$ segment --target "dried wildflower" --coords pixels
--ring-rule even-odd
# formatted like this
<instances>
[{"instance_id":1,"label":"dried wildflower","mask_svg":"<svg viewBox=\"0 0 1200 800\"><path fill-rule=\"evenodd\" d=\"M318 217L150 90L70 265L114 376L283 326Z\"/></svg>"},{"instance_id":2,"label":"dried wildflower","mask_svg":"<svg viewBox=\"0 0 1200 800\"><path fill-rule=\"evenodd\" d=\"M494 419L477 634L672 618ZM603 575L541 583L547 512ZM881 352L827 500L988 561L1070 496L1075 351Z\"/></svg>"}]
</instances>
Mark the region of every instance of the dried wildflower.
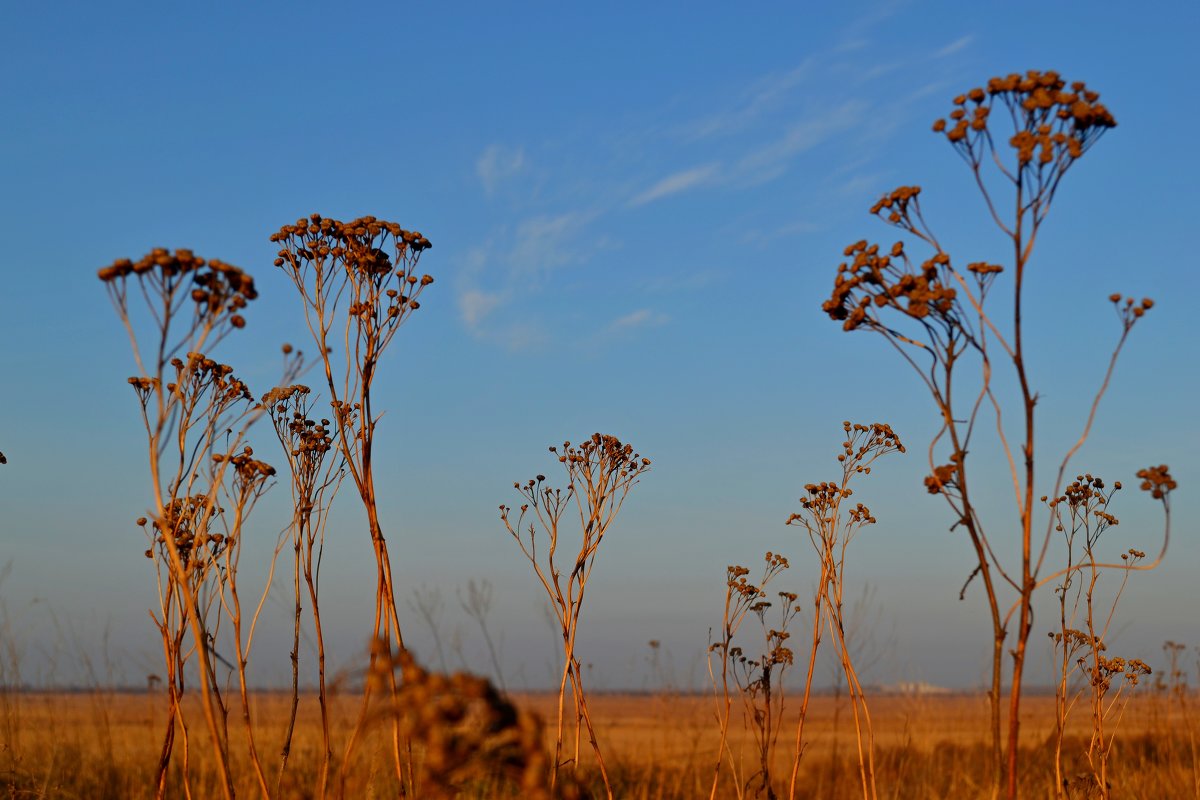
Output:
<instances>
[{"instance_id":1,"label":"dried wildflower","mask_svg":"<svg viewBox=\"0 0 1200 800\"><path fill-rule=\"evenodd\" d=\"M1176 488L1178 483L1170 476L1167 464L1145 468L1137 472L1137 477L1141 479L1140 490L1149 491L1154 499L1166 500L1170 492Z\"/></svg>"},{"instance_id":2,"label":"dried wildflower","mask_svg":"<svg viewBox=\"0 0 1200 800\"><path fill-rule=\"evenodd\" d=\"M992 630L992 684L989 691L992 735L993 794L999 795L1006 780L1008 797L1017 794L1019 770L1020 694L1026 660L1026 645L1033 623L1033 599L1047 546L1033 542L1035 462L1034 418L1037 399L1025 360L1030 345L1022 330L1023 296L1033 247L1064 174L1116 121L1097 95L1080 82L1068 84L1055 72L1032 71L998 78L954 97L949 113L932 126L966 162L994 222L1011 242L1012 264L970 261L964 269L955 264L922 214L919 186L903 186L883 196L869 212L931 248L927 259L910 255L910 244L900 240L889 247L861 240L847 247L822 310L848 330L870 330L883 336L918 374L935 403L942 424L933 440L951 446L949 463L931 462L925 488L946 500L954 516L954 528L965 528L978 563L963 588L979 575L987 600ZM1020 523L1020 569L1001 560L971 499L966 460L968 442L988 428L980 414L996 413L996 430L1011 469ZM1072 524L1054 516L1069 507L1075 514L1085 505L1088 534L1117 524L1116 517L1081 494L1072 501L1055 486L1045 543L1056 529L1067 533ZM1093 415L1131 328L1154 306L1152 301L1110 295L1123 328L1092 410ZM1017 408L1009 408L992 382L999 350L1019 375ZM1013 324L1009 330L988 310L987 297L1004 276L1012 285ZM1013 658L1007 745L1001 740L1004 653ZM1017 593L1015 626L1009 626L999 596L1009 586ZM957 377L965 361L979 368L979 380L964 392ZM1024 441L1013 441L1001 420L1025 421ZM1088 437L1093 416L1089 416L1081 440L1066 454L1063 469ZM994 197L996 187L1012 190L1009 198ZM1103 494L1103 487L1088 483L1087 492ZM1001 181L984 173L995 167ZM1015 645L1007 642L1015 629Z\"/></svg>"},{"instance_id":3,"label":"dried wildflower","mask_svg":"<svg viewBox=\"0 0 1200 800\"><path fill-rule=\"evenodd\" d=\"M375 591L376 611L372 636L404 647L388 545L379 517L372 458L374 432L380 416L372 408L372 385L383 353L402 324L421 306L417 298L434 279L416 271L420 255L432 246L426 236L369 215L345 222L314 214L282 227L270 239L279 247L274 263L292 279L302 299L306 316L325 370L333 423L329 433L340 452L364 507L377 568ZM347 362L336 365L330 339L347 342ZM393 761L400 781L401 748L398 734L393 737ZM371 686L363 688L369 700ZM345 326L339 333L334 326Z\"/></svg>"},{"instance_id":4,"label":"dried wildflower","mask_svg":"<svg viewBox=\"0 0 1200 800\"><path fill-rule=\"evenodd\" d=\"M725 756L734 688L742 701L745 720L753 728L760 772L751 780L769 788L771 784L771 766L782 715L784 697L780 688L785 671L794 663L794 653L785 643L790 637L788 626L800 609L794 592L778 592L779 605L766 600L766 586L789 567L788 559L779 553L766 551L761 577L756 584L749 581L750 570L743 565L727 566L725 604L719 639L709 646L709 672L718 701L720 736L713 788L715 794L719 785L722 762ZM759 624L757 655L749 656L743 646L733 642L748 615L754 615ZM768 616L774 608L778 613L769 623ZM736 774L736 768L731 764L738 784L744 782Z\"/></svg>"},{"instance_id":5,"label":"dried wildflower","mask_svg":"<svg viewBox=\"0 0 1200 800\"><path fill-rule=\"evenodd\" d=\"M572 764L579 764L579 727L584 724L610 798L611 792L607 770L588 710L579 661L575 653L576 637L583 597L600 544L633 486L651 469L651 461L614 436L597 433L576 445L564 440L560 450L556 445L547 449L563 465L568 481L565 489L547 485L544 475L512 484L524 501L515 521L510 506L499 505L500 520L520 548L548 596L563 637L563 669L551 783L553 787L562 757L564 723L563 710L567 681L571 683L576 709L576 750ZM566 565L555 561L563 516L572 505L577 510L581 528L581 545ZM548 543L539 559L537 544L539 526Z\"/></svg>"},{"instance_id":6,"label":"dried wildflower","mask_svg":"<svg viewBox=\"0 0 1200 800\"><path fill-rule=\"evenodd\" d=\"M1030 71L1023 76L1015 74L989 80L986 90L977 87L966 95L955 98L955 109L947 119L938 119L934 125L934 131L943 134L970 164L978 165L986 152L993 148L993 132L990 127L994 109L999 105L1007 111L1000 117L1015 120L1016 130L1007 141L1016 152L1018 168L1027 172L1031 183L1051 186L1071 164L1085 153L1105 131L1116 126L1115 119L1103 104L1098 102L1099 95L1086 89L1082 82L1070 86L1055 72Z\"/></svg>"},{"instance_id":7,"label":"dried wildflower","mask_svg":"<svg viewBox=\"0 0 1200 800\"><path fill-rule=\"evenodd\" d=\"M214 673L219 659L212 645L220 619L228 619L235 645L236 667L243 684L247 660L242 651L241 607L237 595L237 556L242 527L251 507L267 488L272 470L241 446L245 431L257 416L247 386L233 375L232 368L200 353L246 323L244 309L258 295L252 278L237 267L217 260L206 260L185 249L170 251L159 247L137 261L119 259L98 273L131 339L140 373L127 381L137 395L148 440L154 491L153 516L138 518L151 544L142 554L154 562L160 601L151 615L161 635L167 671L168 725L155 778L158 794L165 793L177 726L184 724L185 673L197 674L206 719L214 746L228 734L217 730L217 719L228 717L229 707ZM250 757L262 792L266 794L266 781L253 742L248 699L242 691L242 715L248 727ZM215 746L216 766L224 795L233 795L227 749ZM221 440L231 449L224 454L214 451ZM150 341L144 356L139 341ZM228 514L220 498L231 500Z\"/></svg>"}]
</instances>

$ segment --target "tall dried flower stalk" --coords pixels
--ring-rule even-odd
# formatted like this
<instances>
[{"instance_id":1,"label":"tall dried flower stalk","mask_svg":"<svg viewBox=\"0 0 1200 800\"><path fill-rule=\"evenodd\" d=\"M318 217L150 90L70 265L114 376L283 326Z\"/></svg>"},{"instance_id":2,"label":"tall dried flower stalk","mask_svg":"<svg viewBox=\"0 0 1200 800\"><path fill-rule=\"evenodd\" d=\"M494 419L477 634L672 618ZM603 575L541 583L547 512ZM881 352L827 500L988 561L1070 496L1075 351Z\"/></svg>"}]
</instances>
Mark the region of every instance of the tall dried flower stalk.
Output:
<instances>
[{"instance_id":1,"label":"tall dried flower stalk","mask_svg":"<svg viewBox=\"0 0 1200 800\"><path fill-rule=\"evenodd\" d=\"M771 767L783 713L784 695L782 684L783 673L794 661L793 651L784 644L791 637L787 627L800 610L795 592L779 592L778 627L768 625L767 616L774 603L767 600L767 586L790 565L783 555L767 551L762 575L755 584L749 581L750 569L740 565L727 566L725 595L720 638L709 645L707 664L719 730L717 753L709 799L716 798L719 788L722 763L727 761L737 795L740 799L754 780L758 780L758 795L765 794L771 800L776 797L772 784ZM734 687L742 701L744 720L753 732L758 753L758 771L748 778L744 777L728 741ZM739 630L751 614L760 622L763 646L758 655L748 655L742 646L735 644ZM714 659L720 666L719 677L713 666Z\"/></svg>"},{"instance_id":2,"label":"tall dried flower stalk","mask_svg":"<svg viewBox=\"0 0 1200 800\"><path fill-rule=\"evenodd\" d=\"M650 468L651 462L615 437L597 433L575 446L568 442L548 448L565 468L567 483L565 489L549 486L544 475L513 485L524 500L514 521L509 506L500 505L500 519L530 564L548 596L562 637L563 664L559 690L554 762L551 766L551 788L555 787L562 760L566 687L571 683L575 712L573 769L578 772L581 730L585 726L609 799L613 797L608 773L587 707L580 662L576 655L577 633L584 597L600 543L618 514L630 490ZM569 562L555 561L565 516L572 507L577 511L581 534L578 551L568 552ZM548 543L539 559L537 542L539 526Z\"/></svg>"},{"instance_id":3,"label":"tall dried flower stalk","mask_svg":"<svg viewBox=\"0 0 1200 800\"><path fill-rule=\"evenodd\" d=\"M1072 782L1063 774L1062 757L1063 740L1068 717L1081 696L1087 692L1091 713L1092 735L1085 755L1092 771L1083 792L1106 799L1110 796L1108 764L1121 716L1129 697L1125 690L1136 686L1141 677L1152 672L1143 660L1106 656L1108 632L1130 575L1146 555L1133 547L1121 554L1122 579L1101 622L1098 616L1097 584L1105 567L1096 550L1101 535L1120 522L1110 511L1110 500L1122 487L1118 481L1108 490L1101 478L1088 474L1078 476L1058 498L1041 498L1047 504L1066 545L1066 566L1061 573L1062 583L1056 587L1060 608L1059 630L1048 633L1055 647L1057 678L1056 693L1055 784L1058 798L1069 797ZM1170 487L1163 490L1162 497L1169 518L1167 495L1175 483L1164 470L1163 474ZM1083 630L1076 628L1083 603ZM1082 685L1073 684L1072 679L1078 672ZM1109 696L1115 679L1117 683L1116 692ZM1149 476L1149 470L1141 470L1139 477ZM1143 484L1150 490L1154 487L1147 479Z\"/></svg>"},{"instance_id":4,"label":"tall dried flower stalk","mask_svg":"<svg viewBox=\"0 0 1200 800\"><path fill-rule=\"evenodd\" d=\"M215 467L224 464L228 465L219 484L217 513L212 521L220 524L220 530L210 538L224 538L225 547L220 552L214 575L221 612L217 617L212 632L214 642L219 641L221 620L229 619L238 684L238 695L247 749L258 788L264 798L270 795L265 771L256 745L249 694L247 670L257 625L272 583L276 559L272 557L267 577L248 625L243 611L238 581L245 522L260 498L273 486L274 467L255 458L252 448L246 444L239 452L216 453L211 457ZM229 706L223 699L218 687L214 684L214 694L224 716L228 716ZM256 407L253 411L256 417L260 409Z\"/></svg>"},{"instance_id":5,"label":"tall dried flower stalk","mask_svg":"<svg viewBox=\"0 0 1200 800\"><path fill-rule=\"evenodd\" d=\"M128 334L140 374L128 380L139 400L146 436L153 500L151 519L138 519L151 544L144 554L155 562L160 605L151 614L161 635L167 677L168 721L156 774L156 797L164 796L177 729L183 741L184 793L189 796L187 728L182 705L187 661L196 652L203 712L210 736L223 795L233 796L224 710L215 673L214 643L218 622L211 620L214 604L224 603L224 586L241 544L241 528L259 488L236 492L231 510L222 507L222 491L232 466L235 486L242 480L236 454L244 453L244 434L258 413L246 386L231 373L233 369L201 354L246 324L241 312L257 295L252 278L234 266L197 257L191 251L156 249L136 262L122 258L98 273ZM244 479L260 488L263 471Z\"/></svg>"},{"instance_id":6,"label":"tall dried flower stalk","mask_svg":"<svg viewBox=\"0 0 1200 800\"><path fill-rule=\"evenodd\" d=\"M389 551L379 519L374 474L374 431L381 415L373 409L372 385L383 353L399 328L420 307L419 296L434 278L416 271L420 255L432 245L422 234L402 229L398 224L366 216L345 223L316 214L283 227L270 238L280 246L274 265L283 269L293 281L303 301L306 322L323 363L330 400L335 437L366 512L376 565L376 590L372 640L404 649ZM348 763L369 708L373 687L365 683L360 723L348 740L343 762ZM393 759L398 778L403 779L400 725L393 726ZM341 363L335 360L331 337L345 350ZM379 655L374 648L371 657L372 666Z\"/></svg>"},{"instance_id":7,"label":"tall dried flower stalk","mask_svg":"<svg viewBox=\"0 0 1200 800\"><path fill-rule=\"evenodd\" d=\"M941 427L929 446L928 490L943 497L972 545L977 564L967 583L978 576L982 581L992 627L991 727L994 793L1017 794L1022 686L1032 619L1032 604L1053 532L1054 518L1048 518L1043 535L1035 539L1037 488L1034 409L1037 399L1027 365L1023 320L1025 283L1037 238L1064 174L1116 123L1110 112L1082 82L1067 84L1056 72L1031 72L999 78L954 99L954 111L934 125L968 165L994 222L1012 245L1009 267L980 261L957 268L920 212L919 187L900 187L873 205L871 213L926 245L933 253L922 262L913 261L903 240L886 249L862 240L846 248L833 292L822 308L848 331L862 329L880 334L921 377L941 417ZM1003 559L975 505L968 457L985 413L993 416L995 433L1010 469L1019 526L1015 538L1017 563ZM1069 463L1088 438L1098 408L1131 328L1154 304L1114 296L1122 324L1107 369L1083 417L1079 438L1062 457L1050 496L1061 495ZM986 310L990 292L1006 270L1012 277L1012 324L1006 329ZM993 359L998 357L1010 364L1019 387L1015 398L1002 398L992 387ZM1003 658L1008 648L1012 662L1006 737L1002 732ZM1016 630L1011 642L1001 593L1006 585L1015 595ZM967 362L978 367L977 385L962 388L957 367ZM1007 217L992 187L997 183L1011 187ZM1020 421L1019 443L1012 442L1005 423L1011 414ZM989 163L997 170L995 180L985 175ZM993 128L1011 125L1011 135Z\"/></svg>"},{"instance_id":8,"label":"tall dried flower stalk","mask_svg":"<svg viewBox=\"0 0 1200 800\"><path fill-rule=\"evenodd\" d=\"M318 673L317 696L320 712L322 749L316 789L318 797L324 797L328 785L332 748L326 677L326 660L324 630L320 614L319 583L327 520L333 501L345 475L344 462L340 449L335 449L329 419L314 419L313 397L308 386L294 384L272 390L262 400L284 452L291 479L293 515L289 531L293 550L293 619L291 703L275 784L279 793L288 762L300 699L299 682L299 649L302 626L303 594L307 593L314 635Z\"/></svg>"},{"instance_id":9,"label":"tall dried flower stalk","mask_svg":"<svg viewBox=\"0 0 1200 800\"><path fill-rule=\"evenodd\" d=\"M797 728L789 798L795 798L800 761L805 747L803 734L822 629L828 627L845 680L853 714L863 796L869 800L878 796L875 778L873 730L866 697L853 661L844 611L845 563L848 544L863 526L876 523L876 519L865 505L849 501L854 491L849 487L856 476L870 474L874 461L888 454L905 452L905 447L889 426L881 423L862 425L847 421L842 424L845 437L838 460L843 472L837 480L805 485L806 494L801 500L802 510L790 516L786 524L803 526L819 559L820 574L813 600L813 625L811 646Z\"/></svg>"}]
</instances>

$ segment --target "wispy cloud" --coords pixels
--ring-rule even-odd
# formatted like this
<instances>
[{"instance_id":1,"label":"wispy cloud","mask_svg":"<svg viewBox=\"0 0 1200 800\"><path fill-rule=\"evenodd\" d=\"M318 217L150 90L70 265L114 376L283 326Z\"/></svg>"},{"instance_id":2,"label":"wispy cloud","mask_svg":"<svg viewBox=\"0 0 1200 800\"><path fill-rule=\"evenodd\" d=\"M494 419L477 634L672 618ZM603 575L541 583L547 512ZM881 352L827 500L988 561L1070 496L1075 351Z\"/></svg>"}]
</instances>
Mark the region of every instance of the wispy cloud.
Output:
<instances>
[{"instance_id":1,"label":"wispy cloud","mask_svg":"<svg viewBox=\"0 0 1200 800\"><path fill-rule=\"evenodd\" d=\"M965 35L951 42L940 49L935 53L935 57L945 57L960 51L968 46L973 42L975 37L972 35Z\"/></svg>"},{"instance_id":2,"label":"wispy cloud","mask_svg":"<svg viewBox=\"0 0 1200 800\"><path fill-rule=\"evenodd\" d=\"M503 326L488 333L487 338L500 344L508 350L514 352L518 352L533 349L545 344L548 339L547 333L540 325L530 322L517 322Z\"/></svg>"},{"instance_id":3,"label":"wispy cloud","mask_svg":"<svg viewBox=\"0 0 1200 800\"><path fill-rule=\"evenodd\" d=\"M745 230L742 235L742 240L748 245L762 247L780 239L817 233L826 230L825 226L807 219L801 219L766 230L755 228Z\"/></svg>"},{"instance_id":4,"label":"wispy cloud","mask_svg":"<svg viewBox=\"0 0 1200 800\"><path fill-rule=\"evenodd\" d=\"M835 135L851 128L861 122L865 116L865 107L861 102L849 101L833 109L793 123L782 137L756 148L738 161L731 171L730 178L741 185L748 186L758 185L777 178L786 172L794 157L821 144Z\"/></svg>"},{"instance_id":5,"label":"wispy cloud","mask_svg":"<svg viewBox=\"0 0 1200 800\"><path fill-rule=\"evenodd\" d=\"M622 332L644 327L660 326L669 321L669 316L664 313L654 311L648 308L642 308L615 319L607 325L610 332Z\"/></svg>"},{"instance_id":6,"label":"wispy cloud","mask_svg":"<svg viewBox=\"0 0 1200 800\"><path fill-rule=\"evenodd\" d=\"M539 285L557 269L586 260L613 243L605 237L589 234L588 225L598 215L592 211L578 211L554 215L540 215L527 218L516 224L496 227L485 242L467 251L458 275L456 287L456 301L461 323L471 336L479 340L493 343L513 352L537 348L551 339L544 325L531 313L530 299L537 294Z\"/></svg>"},{"instance_id":7,"label":"wispy cloud","mask_svg":"<svg viewBox=\"0 0 1200 800\"><path fill-rule=\"evenodd\" d=\"M705 269L701 270L692 270L643 278L637 285L641 290L650 293L675 293L697 291L701 290L715 283L720 277L721 273L715 269Z\"/></svg>"},{"instance_id":8,"label":"wispy cloud","mask_svg":"<svg viewBox=\"0 0 1200 800\"><path fill-rule=\"evenodd\" d=\"M508 258L512 274L516 277L525 278L543 276L550 271L563 266L581 261L603 248L609 241L603 237L587 237L583 235L586 227L597 215L593 212L569 212L564 214L535 216L522 221L516 228L515 241Z\"/></svg>"},{"instance_id":9,"label":"wispy cloud","mask_svg":"<svg viewBox=\"0 0 1200 800\"><path fill-rule=\"evenodd\" d=\"M463 288L458 295L458 304L461 317L465 325L470 329L477 329L488 315L504 302L506 294L501 292L489 292L473 287Z\"/></svg>"},{"instance_id":10,"label":"wispy cloud","mask_svg":"<svg viewBox=\"0 0 1200 800\"><path fill-rule=\"evenodd\" d=\"M682 171L677 172L662 179L630 200L629 205L634 207L643 205L668 196L679 193L704 184L711 181L720 168L718 163L710 163Z\"/></svg>"},{"instance_id":11,"label":"wispy cloud","mask_svg":"<svg viewBox=\"0 0 1200 800\"><path fill-rule=\"evenodd\" d=\"M491 195L502 182L519 174L526 167L526 158L523 148L507 148L498 144L490 144L479 157L476 162L476 172L486 192Z\"/></svg>"},{"instance_id":12,"label":"wispy cloud","mask_svg":"<svg viewBox=\"0 0 1200 800\"><path fill-rule=\"evenodd\" d=\"M740 99L724 110L701 119L686 127L686 134L688 139L700 139L742 130L752 126L761 116L777 108L792 91L809 79L815 70L816 60L810 57L797 66L785 72L767 75L752 83L743 93Z\"/></svg>"}]
</instances>

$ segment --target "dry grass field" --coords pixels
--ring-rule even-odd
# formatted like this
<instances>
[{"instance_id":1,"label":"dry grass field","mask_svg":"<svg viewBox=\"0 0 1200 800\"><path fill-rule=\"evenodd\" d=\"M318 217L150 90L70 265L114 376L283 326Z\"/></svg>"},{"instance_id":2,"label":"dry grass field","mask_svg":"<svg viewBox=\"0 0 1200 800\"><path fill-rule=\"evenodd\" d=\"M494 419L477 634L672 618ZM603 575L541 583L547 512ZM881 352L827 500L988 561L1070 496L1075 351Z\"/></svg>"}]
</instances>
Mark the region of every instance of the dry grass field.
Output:
<instances>
[{"instance_id":1,"label":"dry grass field","mask_svg":"<svg viewBox=\"0 0 1200 800\"><path fill-rule=\"evenodd\" d=\"M164 723L162 698L141 693L8 693L3 696L0 766L6 798L152 798L153 776ZM692 798L709 796L718 737L711 696L660 694L596 694L592 713L606 752L616 796L624 798ZM987 796L986 699L977 695L877 696L872 701L880 795L891 798L970 798ZM1144 690L1135 695L1123 718L1111 776L1113 798L1199 798L1193 700ZM847 701L818 695L811 706L796 796L806 798L852 798L861 796ZM1023 707L1023 725L1029 749L1024 765L1022 797L1054 797L1049 744L1054 728L1053 696L1031 695ZM398 794L388 752L389 726L376 725L345 784L347 797L389 797ZM304 698L292 759L280 796L310 797L320 736L315 703ZM286 695L262 693L254 697L261 752L276 758L288 702ZM191 728L190 764L194 798L213 796L219 792L202 723ZM751 736L741 724L731 727L730 743L744 784L755 770ZM788 714L780 738L774 791L786 798L794 722ZM1090 723L1083 713L1074 716L1067 747L1071 765L1086 773L1083 756ZM238 794L256 795L256 785L240 747L230 748ZM359 699L345 696L336 702L336 741L345 741ZM556 697L548 693L516 696L515 703L552 720ZM462 789L465 797L515 796L484 781ZM599 796L601 789L585 744L581 747L584 784ZM766 796L757 790L739 792L725 765L719 797ZM235 720L230 720L230 738L239 739Z\"/></svg>"}]
</instances>

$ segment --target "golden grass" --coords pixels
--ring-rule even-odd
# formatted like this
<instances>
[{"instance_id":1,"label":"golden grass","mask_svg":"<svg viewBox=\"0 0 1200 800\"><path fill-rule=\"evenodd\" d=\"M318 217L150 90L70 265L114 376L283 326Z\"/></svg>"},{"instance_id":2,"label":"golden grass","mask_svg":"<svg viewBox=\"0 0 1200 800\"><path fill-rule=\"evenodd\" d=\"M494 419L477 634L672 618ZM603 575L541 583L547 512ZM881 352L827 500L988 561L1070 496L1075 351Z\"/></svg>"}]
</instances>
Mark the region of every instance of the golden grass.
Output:
<instances>
[{"instance_id":1,"label":"golden grass","mask_svg":"<svg viewBox=\"0 0 1200 800\"><path fill-rule=\"evenodd\" d=\"M142 693L96 692L92 693L6 693L0 701L0 783L11 798L152 798L154 773L164 723L162 697ZM596 694L591 705L597 732L604 742L616 797L673 800L708 795L719 735L711 696ZM897 696L873 696L880 795L897 798L978 798L988 792L987 699L981 695ZM1197 798L1194 777L1196 763L1188 736L1194 725L1166 695L1137 692L1125 715L1110 774L1114 798ZM861 797L847 700L817 695L809 708L798 798ZM1054 697L1033 695L1022 706L1023 739L1027 748L1022 775L1023 797L1053 797L1052 736L1054 725ZM370 730L347 781L347 797L396 797L395 772L391 769L390 726L381 723ZM303 697L282 797L311 797L321 752L320 718L314 697ZM277 760L291 700L287 693L255 693L251 699L255 718L263 722L256 734L266 764ZM220 791L203 724L193 724L190 765L194 797L204 798ZM1090 732L1085 714L1073 717L1067 740L1070 774L1087 770L1080 758ZM344 741L351 731L360 698L349 693L333 701L334 741ZM242 747L230 748L235 788L240 795L255 796L255 777ZM734 754L744 753L745 779L753 772L756 755L745 726L733 725L729 737ZM515 695L516 704L551 720L556 709L556 693ZM604 789L591 759L582 763L585 781L598 796ZM482 783L466 789L464 797L499 797L495 788ZM729 777L722 779L721 797L739 796ZM788 708L781 745L795 721L794 708ZM791 761L777 765L777 775L787 776ZM546 730L546 748L553 748L553 729ZM789 760L789 747L781 746L779 760ZM236 742L240 728L230 724L230 734ZM786 785L778 783L775 790L786 797ZM182 757L171 766L182 770Z\"/></svg>"}]
</instances>

